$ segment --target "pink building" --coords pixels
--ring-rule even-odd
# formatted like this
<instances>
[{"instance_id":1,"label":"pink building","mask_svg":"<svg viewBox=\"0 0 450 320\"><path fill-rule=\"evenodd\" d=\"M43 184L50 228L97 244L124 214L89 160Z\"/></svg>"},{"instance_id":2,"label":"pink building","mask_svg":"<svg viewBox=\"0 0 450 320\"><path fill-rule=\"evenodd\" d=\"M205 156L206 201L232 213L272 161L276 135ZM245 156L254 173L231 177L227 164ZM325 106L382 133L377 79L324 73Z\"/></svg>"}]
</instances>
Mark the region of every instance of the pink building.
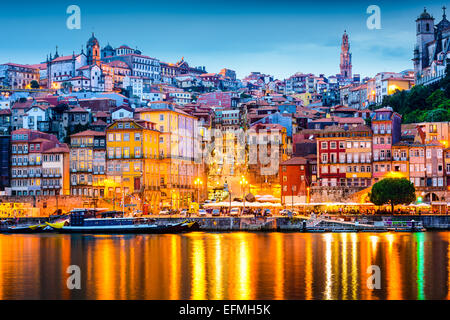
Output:
<instances>
[{"instance_id":1,"label":"pink building","mask_svg":"<svg viewBox=\"0 0 450 320\"><path fill-rule=\"evenodd\" d=\"M212 92L210 93L206 93L199 96L197 102L204 105L211 106L219 106L227 108L229 108L233 107L233 108L237 107L237 103L239 99L238 93L234 92Z\"/></svg>"}]
</instances>

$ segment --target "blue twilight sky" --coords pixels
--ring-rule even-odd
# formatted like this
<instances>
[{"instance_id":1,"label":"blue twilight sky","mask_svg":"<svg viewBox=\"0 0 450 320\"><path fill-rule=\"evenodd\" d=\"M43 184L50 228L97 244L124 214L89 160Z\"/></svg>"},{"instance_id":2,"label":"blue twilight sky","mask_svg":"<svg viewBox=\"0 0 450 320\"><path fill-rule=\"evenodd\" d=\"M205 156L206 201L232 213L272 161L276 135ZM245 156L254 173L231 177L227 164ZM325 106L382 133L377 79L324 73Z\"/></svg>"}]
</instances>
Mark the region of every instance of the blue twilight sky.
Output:
<instances>
[{"instance_id":1,"label":"blue twilight sky","mask_svg":"<svg viewBox=\"0 0 450 320\"><path fill-rule=\"evenodd\" d=\"M95 0L45 1L34 0L8 1L2 0L0 12L0 63L11 62L30 64L43 62L49 52L54 53L56 44L59 48L59 53L65 55L80 51L93 31L103 47L109 42L114 48L123 44L138 48L145 54L167 62L177 62L183 55L191 66L205 65L208 72L218 72L224 67L236 70L240 79L253 71L268 73L282 79L296 72L300 72L331 75L339 72L339 58L341 37L345 28L349 34L353 63L353 72L367 77L381 71L399 71L412 68L412 52L415 42L415 19L423 10L424 5L436 19L436 23L441 21L443 1L372 1L361 1L237 0L218 1L192 0L141 1L133 0L111 1ZM81 8L81 30L70 30L66 28L66 8L74 3ZM381 30L369 30L366 26L367 15L366 10L373 3L381 8Z\"/></svg>"}]
</instances>

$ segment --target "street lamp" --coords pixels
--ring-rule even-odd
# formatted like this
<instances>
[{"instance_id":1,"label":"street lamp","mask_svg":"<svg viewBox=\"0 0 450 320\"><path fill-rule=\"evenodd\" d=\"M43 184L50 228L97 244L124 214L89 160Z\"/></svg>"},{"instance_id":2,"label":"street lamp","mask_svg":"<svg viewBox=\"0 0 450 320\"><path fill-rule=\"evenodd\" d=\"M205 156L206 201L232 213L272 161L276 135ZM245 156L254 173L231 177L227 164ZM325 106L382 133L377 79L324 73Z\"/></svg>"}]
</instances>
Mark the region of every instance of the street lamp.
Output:
<instances>
[{"instance_id":1,"label":"street lamp","mask_svg":"<svg viewBox=\"0 0 450 320\"><path fill-rule=\"evenodd\" d=\"M307 200L306 198L307 201L305 202L310 203L310 187L309 186L306 188L307 192Z\"/></svg>"},{"instance_id":2,"label":"street lamp","mask_svg":"<svg viewBox=\"0 0 450 320\"><path fill-rule=\"evenodd\" d=\"M244 213L245 207L245 188L248 183L248 182L243 175L242 177L241 175L241 179L240 181L241 187L243 191L243 208L242 213Z\"/></svg>"},{"instance_id":3,"label":"street lamp","mask_svg":"<svg viewBox=\"0 0 450 320\"><path fill-rule=\"evenodd\" d=\"M197 189L197 201L199 205L200 203L200 192L199 194L200 187L203 183L203 181L199 178L197 178L194 182L195 185Z\"/></svg>"}]
</instances>

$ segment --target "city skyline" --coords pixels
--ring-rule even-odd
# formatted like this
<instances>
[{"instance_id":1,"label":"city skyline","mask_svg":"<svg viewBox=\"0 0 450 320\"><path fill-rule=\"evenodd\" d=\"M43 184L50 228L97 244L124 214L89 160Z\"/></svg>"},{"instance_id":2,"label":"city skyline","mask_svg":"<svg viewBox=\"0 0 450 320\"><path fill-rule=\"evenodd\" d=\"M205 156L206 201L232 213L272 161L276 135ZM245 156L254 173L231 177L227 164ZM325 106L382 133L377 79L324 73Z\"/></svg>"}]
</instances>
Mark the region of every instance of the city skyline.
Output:
<instances>
[{"instance_id":1,"label":"city skyline","mask_svg":"<svg viewBox=\"0 0 450 320\"><path fill-rule=\"evenodd\" d=\"M249 1L238 5L234 0L225 4L195 1L188 5L176 2L169 8L153 2L139 5L131 0L126 6L112 2L108 5L78 1L81 10L81 30L69 30L66 26L66 9L72 3L64 2L53 5L31 3L23 10L18 10L18 4L7 4L0 15L0 27L10 29L2 41L11 43L7 50L0 51L0 60L4 63L12 61L25 64L42 63L50 52L54 53L57 45L60 54L68 55L79 51L93 31L103 47L109 43L115 47L125 44L133 48L139 48L144 54L166 62L177 62L183 57L193 66L206 66L207 72L217 72L224 67L236 70L238 78L242 78L254 71L270 74L279 79L286 78L297 72L333 75L339 73L339 57L342 32L347 29L353 61L353 72L362 76L372 76L381 71L401 71L413 68L412 56L415 35L414 20L423 10L423 3L414 1L408 8L382 1L378 4L381 10L381 30L369 30L365 24L369 15L366 10L370 3L347 3L345 7L329 2L320 7L309 2L283 1L279 3ZM426 6L429 12L438 20L442 14L441 3ZM39 34L29 30L35 23L40 25ZM19 37L23 41L13 41Z\"/></svg>"}]
</instances>

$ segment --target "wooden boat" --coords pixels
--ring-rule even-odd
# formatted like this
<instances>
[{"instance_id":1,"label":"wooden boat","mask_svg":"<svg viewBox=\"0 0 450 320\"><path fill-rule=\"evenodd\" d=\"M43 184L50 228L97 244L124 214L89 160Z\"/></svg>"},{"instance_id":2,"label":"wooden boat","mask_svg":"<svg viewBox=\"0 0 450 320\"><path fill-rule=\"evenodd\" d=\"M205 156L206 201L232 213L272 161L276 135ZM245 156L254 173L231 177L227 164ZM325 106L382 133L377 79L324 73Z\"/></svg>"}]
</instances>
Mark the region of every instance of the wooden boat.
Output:
<instances>
[{"instance_id":1,"label":"wooden boat","mask_svg":"<svg viewBox=\"0 0 450 320\"><path fill-rule=\"evenodd\" d=\"M22 234L39 233L48 232L53 230L47 229L46 230L47 225L45 224L39 224L37 225L16 226L11 226L6 228L1 231L4 233L13 233Z\"/></svg>"}]
</instances>

